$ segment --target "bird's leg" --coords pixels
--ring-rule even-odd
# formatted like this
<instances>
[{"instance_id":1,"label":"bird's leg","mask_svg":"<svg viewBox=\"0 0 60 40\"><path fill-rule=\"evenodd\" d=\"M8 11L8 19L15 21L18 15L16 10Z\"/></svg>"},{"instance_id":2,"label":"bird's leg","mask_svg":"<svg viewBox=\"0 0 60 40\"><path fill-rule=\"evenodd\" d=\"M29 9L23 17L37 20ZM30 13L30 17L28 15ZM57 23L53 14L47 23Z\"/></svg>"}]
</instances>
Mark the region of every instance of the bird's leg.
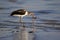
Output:
<instances>
[{"instance_id":1,"label":"bird's leg","mask_svg":"<svg viewBox=\"0 0 60 40\"><path fill-rule=\"evenodd\" d=\"M25 27L23 23L22 17L20 17L20 24L21 24L21 27L19 29L21 29L19 30L20 32L19 32L20 35L19 38L22 38L20 40L23 40L23 32L25 31ZM20 30L21 30L21 31Z\"/></svg>"},{"instance_id":2,"label":"bird's leg","mask_svg":"<svg viewBox=\"0 0 60 40\"><path fill-rule=\"evenodd\" d=\"M20 20L19 20L21 27L22 25L22 18L20 17L19 16Z\"/></svg>"},{"instance_id":3,"label":"bird's leg","mask_svg":"<svg viewBox=\"0 0 60 40\"><path fill-rule=\"evenodd\" d=\"M19 25L20 23L19 30L19 39L21 37L21 40L22 40L22 34L21 36L22 33L22 19L20 15L19 18Z\"/></svg>"},{"instance_id":4,"label":"bird's leg","mask_svg":"<svg viewBox=\"0 0 60 40\"><path fill-rule=\"evenodd\" d=\"M24 17L20 17L20 24L22 29L24 29L25 28L24 23L22 19Z\"/></svg>"}]
</instances>

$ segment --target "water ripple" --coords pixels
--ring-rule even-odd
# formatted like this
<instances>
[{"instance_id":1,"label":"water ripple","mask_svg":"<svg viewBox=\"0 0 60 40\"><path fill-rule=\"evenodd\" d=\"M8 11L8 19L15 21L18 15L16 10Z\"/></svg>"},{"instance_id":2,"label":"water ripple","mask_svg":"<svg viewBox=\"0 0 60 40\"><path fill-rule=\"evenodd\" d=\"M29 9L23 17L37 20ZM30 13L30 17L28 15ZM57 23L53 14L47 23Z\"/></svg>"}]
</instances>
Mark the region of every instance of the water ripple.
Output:
<instances>
[{"instance_id":1,"label":"water ripple","mask_svg":"<svg viewBox=\"0 0 60 40\"><path fill-rule=\"evenodd\" d=\"M32 11L35 13L39 13L46 14L53 13L55 11L53 10L39 10L41 11L37 10L39 11Z\"/></svg>"}]
</instances>

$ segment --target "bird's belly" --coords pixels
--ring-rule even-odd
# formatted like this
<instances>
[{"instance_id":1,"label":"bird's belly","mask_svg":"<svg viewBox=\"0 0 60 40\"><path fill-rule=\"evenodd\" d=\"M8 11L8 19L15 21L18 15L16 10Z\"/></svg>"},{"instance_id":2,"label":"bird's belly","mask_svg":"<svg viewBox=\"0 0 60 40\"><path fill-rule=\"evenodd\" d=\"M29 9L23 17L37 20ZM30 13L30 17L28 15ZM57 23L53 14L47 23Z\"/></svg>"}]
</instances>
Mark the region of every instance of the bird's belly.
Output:
<instances>
[{"instance_id":1,"label":"bird's belly","mask_svg":"<svg viewBox=\"0 0 60 40\"><path fill-rule=\"evenodd\" d=\"M22 17L26 15L14 15L12 16L17 16Z\"/></svg>"}]
</instances>

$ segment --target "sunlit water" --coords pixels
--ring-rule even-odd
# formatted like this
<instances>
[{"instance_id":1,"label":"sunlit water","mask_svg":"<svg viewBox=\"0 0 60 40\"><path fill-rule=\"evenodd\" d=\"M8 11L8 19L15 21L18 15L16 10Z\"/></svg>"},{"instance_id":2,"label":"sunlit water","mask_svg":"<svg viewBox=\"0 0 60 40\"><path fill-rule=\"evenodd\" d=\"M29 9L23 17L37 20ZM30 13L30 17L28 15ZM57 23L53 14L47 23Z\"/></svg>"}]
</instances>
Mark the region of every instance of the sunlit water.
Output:
<instances>
[{"instance_id":1,"label":"sunlit water","mask_svg":"<svg viewBox=\"0 0 60 40\"><path fill-rule=\"evenodd\" d=\"M37 18L35 21L35 27L37 27L36 38L35 40L60 40L59 36L60 38L60 0L16 0L18 1L14 0L0 0L0 28L12 28L12 29L18 26L19 26L19 18L17 17L11 17L10 15L12 11L23 8L24 9L25 9L34 13ZM6 32L4 30L4 33L0 36L0 40L13 40L13 35L12 30L10 30ZM27 27L31 27L32 26L31 19L32 19L31 16L27 17L29 16L25 17L24 16L23 20L25 23L26 28ZM2 32L2 31L1 30L1 32ZM4 34L4 35L3 36L3 34Z\"/></svg>"}]
</instances>

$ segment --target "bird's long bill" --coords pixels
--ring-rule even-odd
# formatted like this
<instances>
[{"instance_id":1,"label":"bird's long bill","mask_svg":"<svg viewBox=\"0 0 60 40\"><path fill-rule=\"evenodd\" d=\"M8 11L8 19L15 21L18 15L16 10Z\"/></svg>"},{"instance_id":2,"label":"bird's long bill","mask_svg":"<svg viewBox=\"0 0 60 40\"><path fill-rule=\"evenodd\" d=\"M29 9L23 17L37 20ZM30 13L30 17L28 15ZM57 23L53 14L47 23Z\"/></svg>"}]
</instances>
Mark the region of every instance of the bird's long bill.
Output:
<instances>
[{"instance_id":1,"label":"bird's long bill","mask_svg":"<svg viewBox=\"0 0 60 40\"><path fill-rule=\"evenodd\" d=\"M34 14L35 13L29 12L28 11L28 15L30 15L30 16Z\"/></svg>"}]
</instances>

